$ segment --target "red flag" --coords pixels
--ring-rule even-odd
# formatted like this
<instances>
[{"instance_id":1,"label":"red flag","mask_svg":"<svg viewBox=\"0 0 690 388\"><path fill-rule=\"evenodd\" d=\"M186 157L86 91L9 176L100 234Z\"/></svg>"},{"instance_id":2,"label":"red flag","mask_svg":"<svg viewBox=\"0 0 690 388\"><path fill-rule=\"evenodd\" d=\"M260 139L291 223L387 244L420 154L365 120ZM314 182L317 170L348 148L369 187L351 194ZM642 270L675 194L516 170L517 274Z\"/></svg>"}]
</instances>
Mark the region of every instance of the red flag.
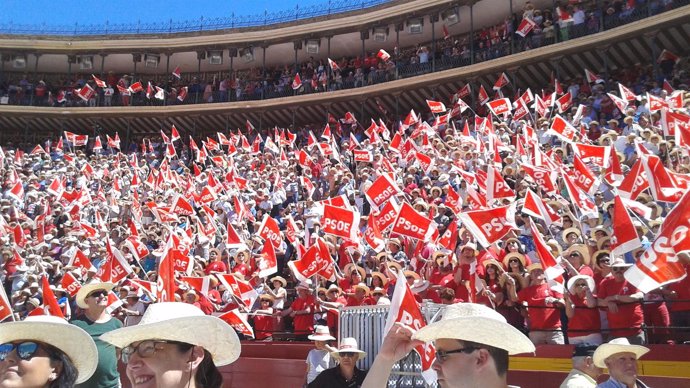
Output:
<instances>
[{"instance_id":1,"label":"red flag","mask_svg":"<svg viewBox=\"0 0 690 388\"><path fill-rule=\"evenodd\" d=\"M600 182L599 180L586 165L580 158L577 154L575 154L573 163L572 176L575 184L588 194L592 195L595 189L599 186Z\"/></svg>"},{"instance_id":2,"label":"red flag","mask_svg":"<svg viewBox=\"0 0 690 388\"><path fill-rule=\"evenodd\" d=\"M292 85L293 90L295 90L299 89L302 85L302 81L300 76L297 72L293 80Z\"/></svg>"},{"instance_id":3,"label":"red flag","mask_svg":"<svg viewBox=\"0 0 690 388\"><path fill-rule=\"evenodd\" d=\"M175 283L174 268L175 263L174 258L173 234L171 234L168 239L158 267L158 275L156 287L157 289L156 297L159 302L169 302L175 300L175 292L177 288Z\"/></svg>"},{"instance_id":4,"label":"red flag","mask_svg":"<svg viewBox=\"0 0 690 388\"><path fill-rule=\"evenodd\" d=\"M258 278L265 278L277 272L277 260L273 244L268 244L264 243L263 249L261 253L261 257L257 259L258 273Z\"/></svg>"},{"instance_id":5,"label":"red flag","mask_svg":"<svg viewBox=\"0 0 690 388\"><path fill-rule=\"evenodd\" d=\"M640 193L649 187L648 181L641 173L644 169L639 158L633 165L629 172L625 177L618 187L618 193L625 198L634 200L638 197ZM617 158L614 153L611 157Z\"/></svg>"},{"instance_id":6,"label":"red flag","mask_svg":"<svg viewBox=\"0 0 690 388\"><path fill-rule=\"evenodd\" d=\"M580 212L583 215L598 216L598 212L596 204L588 197L586 193L573 182L570 175L563 172L561 174L565 184L570 200Z\"/></svg>"},{"instance_id":7,"label":"red flag","mask_svg":"<svg viewBox=\"0 0 690 388\"><path fill-rule=\"evenodd\" d=\"M498 199L510 198L515 197L516 193L512 190L503 177L501 170L490 164L489 163L487 172L486 191L486 199L488 204L491 204L493 200Z\"/></svg>"},{"instance_id":8,"label":"red flag","mask_svg":"<svg viewBox=\"0 0 690 388\"><path fill-rule=\"evenodd\" d=\"M217 273L215 274L218 279L225 287L229 291L240 301L247 307L251 307L258 296L258 294L251 284L232 275Z\"/></svg>"},{"instance_id":9,"label":"red flag","mask_svg":"<svg viewBox=\"0 0 690 388\"><path fill-rule=\"evenodd\" d=\"M658 58L657 59L657 63L660 63L668 60L677 63L680 61L680 57L672 52L668 51L670 50L663 49Z\"/></svg>"},{"instance_id":10,"label":"red flag","mask_svg":"<svg viewBox=\"0 0 690 388\"><path fill-rule=\"evenodd\" d=\"M632 101L638 99L638 96L636 95L629 89L620 83L619 84L619 90L622 98L626 100L627 101Z\"/></svg>"},{"instance_id":11,"label":"red flag","mask_svg":"<svg viewBox=\"0 0 690 388\"><path fill-rule=\"evenodd\" d=\"M669 202L676 203L686 191L682 188L677 186L676 182L664 166L660 158L655 155L644 155L640 154L640 160L645 172L652 195L655 201Z\"/></svg>"},{"instance_id":12,"label":"red flag","mask_svg":"<svg viewBox=\"0 0 690 388\"><path fill-rule=\"evenodd\" d=\"M246 317L247 313L241 313L238 309L234 309L217 317L232 326L235 331L244 335L248 337L254 338L254 332L252 326L247 322Z\"/></svg>"},{"instance_id":13,"label":"red flag","mask_svg":"<svg viewBox=\"0 0 690 388\"><path fill-rule=\"evenodd\" d=\"M501 98L489 102L487 105L491 111L496 117L501 116L505 113L511 112L512 108L512 104L508 98Z\"/></svg>"},{"instance_id":14,"label":"red flag","mask_svg":"<svg viewBox=\"0 0 690 388\"><path fill-rule=\"evenodd\" d=\"M283 240L280 232L280 228L276 220L265 213L262 222L258 230L258 235L266 241L270 241L275 249L281 246Z\"/></svg>"},{"instance_id":15,"label":"red flag","mask_svg":"<svg viewBox=\"0 0 690 388\"><path fill-rule=\"evenodd\" d=\"M611 243L610 247L611 255L616 256L622 256L626 253L638 248L641 247L641 243L635 227L624 203L620 196L614 196L613 226L613 231L610 243Z\"/></svg>"},{"instance_id":16,"label":"red flag","mask_svg":"<svg viewBox=\"0 0 690 388\"><path fill-rule=\"evenodd\" d=\"M387 53L384 49L380 49L377 54L377 57L381 59L382 61L387 62L390 58L390 54Z\"/></svg>"},{"instance_id":17,"label":"red flag","mask_svg":"<svg viewBox=\"0 0 690 388\"><path fill-rule=\"evenodd\" d=\"M480 245L487 247L502 238L513 229L517 229L515 222L515 204L483 210L470 211L460 214L459 217L463 224L467 229L473 235Z\"/></svg>"},{"instance_id":18,"label":"red flag","mask_svg":"<svg viewBox=\"0 0 690 388\"><path fill-rule=\"evenodd\" d=\"M324 233L327 233L347 239L355 241L358 239L357 234L359 227L360 216L358 212L344 208L329 205L325 205L321 222Z\"/></svg>"},{"instance_id":19,"label":"red flag","mask_svg":"<svg viewBox=\"0 0 690 388\"><path fill-rule=\"evenodd\" d=\"M489 100L490 98L483 85L481 85L478 94L478 102L480 106L486 104Z\"/></svg>"},{"instance_id":20,"label":"red flag","mask_svg":"<svg viewBox=\"0 0 690 388\"><path fill-rule=\"evenodd\" d=\"M329 58L328 57L328 62L331 69L334 73L336 70L340 70L340 69L337 63Z\"/></svg>"},{"instance_id":21,"label":"red flag","mask_svg":"<svg viewBox=\"0 0 690 388\"><path fill-rule=\"evenodd\" d=\"M585 74L587 82L591 84L592 83L602 83L605 81L595 73L594 73L587 69L585 69Z\"/></svg>"},{"instance_id":22,"label":"red flag","mask_svg":"<svg viewBox=\"0 0 690 388\"><path fill-rule=\"evenodd\" d=\"M559 113L563 113L569 110L572 106L572 96L570 92L568 92L556 100L556 105L558 108Z\"/></svg>"},{"instance_id":23,"label":"red flag","mask_svg":"<svg viewBox=\"0 0 690 388\"><path fill-rule=\"evenodd\" d=\"M47 276L43 275L42 278L42 291L43 303L45 311L47 315L56 316L61 318L65 318L65 317L50 286Z\"/></svg>"},{"instance_id":24,"label":"red flag","mask_svg":"<svg viewBox=\"0 0 690 388\"><path fill-rule=\"evenodd\" d=\"M536 225L532 219L529 219L530 228L533 238L537 255L540 260L546 276L549 280L556 280L564 273L564 269L556 261L551 252L551 248L545 242L542 235L536 227Z\"/></svg>"},{"instance_id":25,"label":"red flag","mask_svg":"<svg viewBox=\"0 0 690 388\"><path fill-rule=\"evenodd\" d=\"M395 323L400 323L418 330L426 326L424 317L408 284L405 277L404 271L399 271L392 298L386 323L384 330L384 335L392 329ZM435 382L437 377L435 372L432 367L435 361L435 350L432 343L430 342L423 345L416 346L415 350L421 358L422 376L429 385Z\"/></svg>"},{"instance_id":26,"label":"red flag","mask_svg":"<svg viewBox=\"0 0 690 388\"><path fill-rule=\"evenodd\" d=\"M392 233L396 233L419 240L428 241L433 234L437 231L437 226L435 222L428 218L420 214L410 205L406 201L402 205L393 225Z\"/></svg>"},{"instance_id":27,"label":"red flag","mask_svg":"<svg viewBox=\"0 0 690 388\"><path fill-rule=\"evenodd\" d=\"M106 88L107 86L107 84L105 82L94 75L92 73L92 77L97 86L102 88Z\"/></svg>"},{"instance_id":28,"label":"red flag","mask_svg":"<svg viewBox=\"0 0 690 388\"><path fill-rule=\"evenodd\" d=\"M295 276L295 278L301 282L304 282L330 265L332 261L329 256L323 256L318 243L311 246L302 256L299 260L288 262L288 266L292 271Z\"/></svg>"},{"instance_id":29,"label":"red flag","mask_svg":"<svg viewBox=\"0 0 690 388\"><path fill-rule=\"evenodd\" d=\"M62 277L60 285L70 296L74 297L82 286L80 282L70 272L66 272Z\"/></svg>"},{"instance_id":30,"label":"red flag","mask_svg":"<svg viewBox=\"0 0 690 388\"><path fill-rule=\"evenodd\" d=\"M385 248L385 241L381 232L378 226L378 215L370 212L367 222L367 226L364 233L364 237L367 243L374 251L379 252L383 251Z\"/></svg>"},{"instance_id":31,"label":"red flag","mask_svg":"<svg viewBox=\"0 0 690 388\"><path fill-rule=\"evenodd\" d=\"M641 291L647 293L665 284L682 279L687 276L682 261L678 259L678 255L690 252L690 239L686 238L690 225L690 195L687 191L663 221L658 234L650 246L636 262L634 266L626 271L625 278Z\"/></svg>"},{"instance_id":32,"label":"red flag","mask_svg":"<svg viewBox=\"0 0 690 388\"><path fill-rule=\"evenodd\" d=\"M0 322L4 321L4 320L13 315L13 311L12 310L11 305L5 293L4 288L3 286L1 290L0 288Z\"/></svg>"},{"instance_id":33,"label":"red flag","mask_svg":"<svg viewBox=\"0 0 690 388\"><path fill-rule=\"evenodd\" d=\"M401 191L398 187L394 179L393 179L387 174L381 174L371 185L365 192L365 194L370 203L377 208L381 208L390 198L401 193Z\"/></svg>"},{"instance_id":34,"label":"red flag","mask_svg":"<svg viewBox=\"0 0 690 388\"><path fill-rule=\"evenodd\" d=\"M523 18L517 29L515 33L519 35L524 38L526 36L531 32L536 25L536 24L532 19L528 18Z\"/></svg>"},{"instance_id":35,"label":"red flag","mask_svg":"<svg viewBox=\"0 0 690 388\"><path fill-rule=\"evenodd\" d=\"M140 92L144 90L143 87L142 83L139 81L136 82L130 85L129 89L131 93L136 93Z\"/></svg>"},{"instance_id":36,"label":"red flag","mask_svg":"<svg viewBox=\"0 0 690 388\"><path fill-rule=\"evenodd\" d=\"M571 124L562 117L560 115L556 115L548 131L552 133L558 137L567 142L571 143L578 132Z\"/></svg>"},{"instance_id":37,"label":"red flag","mask_svg":"<svg viewBox=\"0 0 690 388\"><path fill-rule=\"evenodd\" d=\"M176 66L174 70L172 71L172 75L176 77L177 79L181 79L181 70L179 66Z\"/></svg>"},{"instance_id":38,"label":"red flag","mask_svg":"<svg viewBox=\"0 0 690 388\"><path fill-rule=\"evenodd\" d=\"M557 213L549 206L537 195L530 189L528 187L522 209L522 212L543 220L548 228L553 223L558 221L561 216Z\"/></svg>"},{"instance_id":39,"label":"red flag","mask_svg":"<svg viewBox=\"0 0 690 388\"><path fill-rule=\"evenodd\" d=\"M447 110L444 104L441 102L429 100L425 100L432 113L443 113Z\"/></svg>"},{"instance_id":40,"label":"red flag","mask_svg":"<svg viewBox=\"0 0 690 388\"><path fill-rule=\"evenodd\" d=\"M188 92L188 87L186 86L181 88L180 87L177 98L179 101L183 101L186 99Z\"/></svg>"},{"instance_id":41,"label":"red flag","mask_svg":"<svg viewBox=\"0 0 690 388\"><path fill-rule=\"evenodd\" d=\"M502 72L498 79L496 81L493 87L494 90L499 90L510 83L510 82L505 72Z\"/></svg>"},{"instance_id":42,"label":"red flag","mask_svg":"<svg viewBox=\"0 0 690 388\"><path fill-rule=\"evenodd\" d=\"M76 90L77 94L82 100L87 101L95 96L95 90L87 83L80 89Z\"/></svg>"}]
</instances>

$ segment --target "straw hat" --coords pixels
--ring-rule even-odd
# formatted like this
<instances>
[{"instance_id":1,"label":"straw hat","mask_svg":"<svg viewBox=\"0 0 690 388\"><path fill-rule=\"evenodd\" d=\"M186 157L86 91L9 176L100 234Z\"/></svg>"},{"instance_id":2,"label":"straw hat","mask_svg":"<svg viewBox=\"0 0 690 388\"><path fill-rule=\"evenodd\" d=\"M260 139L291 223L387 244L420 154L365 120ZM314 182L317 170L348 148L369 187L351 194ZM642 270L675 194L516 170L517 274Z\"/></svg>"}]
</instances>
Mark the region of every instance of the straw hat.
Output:
<instances>
[{"instance_id":1,"label":"straw hat","mask_svg":"<svg viewBox=\"0 0 690 388\"><path fill-rule=\"evenodd\" d=\"M91 336L78 326L72 325L57 316L31 316L22 321L4 323L0 332L0 343L5 343L23 340L32 340L48 344L64 352L76 367L78 374L76 381L77 384L85 382L95 372L98 362L98 355L96 346Z\"/></svg>"},{"instance_id":2,"label":"straw hat","mask_svg":"<svg viewBox=\"0 0 690 388\"><path fill-rule=\"evenodd\" d=\"M272 283L276 281L279 281L282 285L282 287L286 287L287 283L286 279L280 276L276 276L272 278L270 278L270 282Z\"/></svg>"},{"instance_id":3,"label":"straw hat","mask_svg":"<svg viewBox=\"0 0 690 388\"><path fill-rule=\"evenodd\" d=\"M359 349L358 348L358 344L356 339L351 337L347 337L342 339L340 344L337 350L330 353L334 359L339 360L340 356L340 353L356 353L359 355L359 359L366 357L367 353Z\"/></svg>"},{"instance_id":4,"label":"straw hat","mask_svg":"<svg viewBox=\"0 0 690 388\"><path fill-rule=\"evenodd\" d=\"M486 268L491 265L495 266L498 270L500 274L500 270L505 270L505 268L501 263L494 259L488 259L483 262L484 267Z\"/></svg>"},{"instance_id":5,"label":"straw hat","mask_svg":"<svg viewBox=\"0 0 690 388\"><path fill-rule=\"evenodd\" d=\"M165 340L182 342L202 347L211 353L215 366L221 366L229 364L240 358L241 346L238 336L232 327L217 317L206 315L198 308L191 304L175 302L163 302L150 305L138 325L126 327L103 334L100 338L105 341L119 348L123 348L135 342L146 340Z\"/></svg>"},{"instance_id":6,"label":"straw hat","mask_svg":"<svg viewBox=\"0 0 690 388\"><path fill-rule=\"evenodd\" d=\"M385 286L388 282L389 281L387 277L383 273L376 271L371 272L371 278L375 277L379 278L381 281L383 286Z\"/></svg>"},{"instance_id":7,"label":"straw hat","mask_svg":"<svg viewBox=\"0 0 690 388\"><path fill-rule=\"evenodd\" d=\"M367 285L363 283L358 283L354 288L355 291L359 289L361 289L365 291L365 295L369 295L370 293L370 289Z\"/></svg>"},{"instance_id":8,"label":"straw hat","mask_svg":"<svg viewBox=\"0 0 690 388\"><path fill-rule=\"evenodd\" d=\"M185 299L188 295L193 295L194 297L194 302L198 302L200 298L199 294L193 288L188 290L187 290L184 294Z\"/></svg>"},{"instance_id":9,"label":"straw hat","mask_svg":"<svg viewBox=\"0 0 690 388\"><path fill-rule=\"evenodd\" d=\"M651 350L649 348L639 345L631 345L626 337L612 339L610 342L600 345L594 353L593 358L595 366L602 368L606 368L605 360L611 356L620 353L634 353L636 359L638 359Z\"/></svg>"},{"instance_id":10,"label":"straw hat","mask_svg":"<svg viewBox=\"0 0 690 388\"><path fill-rule=\"evenodd\" d=\"M404 275L407 279L407 277L413 277L415 281L421 278L419 274L413 271L407 270L404 271Z\"/></svg>"},{"instance_id":11,"label":"straw hat","mask_svg":"<svg viewBox=\"0 0 690 388\"><path fill-rule=\"evenodd\" d=\"M532 273L530 272L537 269L543 270L543 266L539 263L533 263L526 267L526 271L527 269L528 273Z\"/></svg>"},{"instance_id":12,"label":"straw hat","mask_svg":"<svg viewBox=\"0 0 690 388\"><path fill-rule=\"evenodd\" d=\"M589 290L593 293L597 292L596 291L596 288L594 280L591 276L587 275L584 275L580 274L582 275L577 275L570 278L567 283L567 288L571 294L575 294L575 283L579 280L583 279L587 282Z\"/></svg>"},{"instance_id":13,"label":"straw hat","mask_svg":"<svg viewBox=\"0 0 690 388\"><path fill-rule=\"evenodd\" d=\"M380 287L376 287L372 292L372 295L385 295L385 291Z\"/></svg>"},{"instance_id":14,"label":"straw hat","mask_svg":"<svg viewBox=\"0 0 690 388\"><path fill-rule=\"evenodd\" d=\"M274 302L276 298L269 294L263 294L259 296L260 301L261 300L267 300L271 302Z\"/></svg>"},{"instance_id":15,"label":"straw hat","mask_svg":"<svg viewBox=\"0 0 690 388\"><path fill-rule=\"evenodd\" d=\"M314 328L315 329L314 333L308 336L308 339L314 341L332 341L336 339L334 337L330 335L330 332L328 326L319 325L315 325Z\"/></svg>"},{"instance_id":16,"label":"straw hat","mask_svg":"<svg viewBox=\"0 0 690 388\"><path fill-rule=\"evenodd\" d=\"M454 339L475 342L506 350L511 355L535 352L535 346L524 334L506 322L506 320L501 314L486 306L472 303L459 303L446 306L441 320L427 325L415 333L411 338L427 342L442 338Z\"/></svg>"},{"instance_id":17,"label":"straw hat","mask_svg":"<svg viewBox=\"0 0 690 388\"><path fill-rule=\"evenodd\" d=\"M99 290L104 290L108 292L112 290L116 286L112 283L105 282L103 283L97 282L99 283L93 283L87 284L81 287L77 293L75 297L76 302L78 306L83 309L89 308L85 301L86 298L91 292Z\"/></svg>"},{"instance_id":18,"label":"straw hat","mask_svg":"<svg viewBox=\"0 0 690 388\"><path fill-rule=\"evenodd\" d=\"M399 264L395 262L391 261L387 262L386 261L386 265L390 271L397 274L398 272L402 270L402 266Z\"/></svg>"},{"instance_id":19,"label":"straw hat","mask_svg":"<svg viewBox=\"0 0 690 388\"><path fill-rule=\"evenodd\" d=\"M344 268L344 273L347 277L351 276L352 271L356 269L359 273L362 279L364 279L366 275L364 268L357 266L352 263L348 263Z\"/></svg>"},{"instance_id":20,"label":"straw hat","mask_svg":"<svg viewBox=\"0 0 690 388\"><path fill-rule=\"evenodd\" d=\"M333 291L333 290L337 291L338 294L340 294L342 293L342 289L337 285L336 284L332 284L328 287L327 292L327 293Z\"/></svg>"},{"instance_id":21,"label":"straw hat","mask_svg":"<svg viewBox=\"0 0 690 388\"><path fill-rule=\"evenodd\" d=\"M509 263L510 259L516 258L520 261L523 267L525 267L526 263L525 256L522 254L517 252L513 252L506 255L503 260L503 264L505 268L510 268Z\"/></svg>"},{"instance_id":22,"label":"straw hat","mask_svg":"<svg viewBox=\"0 0 690 388\"><path fill-rule=\"evenodd\" d=\"M625 262L623 258L619 257L617 257L612 261L610 265L612 268L615 267L622 267L624 268L631 267L633 264Z\"/></svg>"},{"instance_id":23,"label":"straw hat","mask_svg":"<svg viewBox=\"0 0 690 388\"><path fill-rule=\"evenodd\" d=\"M572 233L574 233L578 236L578 240L581 239L582 234L580 230L577 228L573 227L565 229L562 233L562 237L563 241L567 241L567 236Z\"/></svg>"},{"instance_id":24,"label":"straw hat","mask_svg":"<svg viewBox=\"0 0 690 388\"><path fill-rule=\"evenodd\" d=\"M306 281L302 282L301 282L294 288L299 289L303 289L310 290L312 286L312 284L311 280L307 279Z\"/></svg>"},{"instance_id":25,"label":"straw hat","mask_svg":"<svg viewBox=\"0 0 690 388\"><path fill-rule=\"evenodd\" d=\"M591 260L591 259L588 247L583 244L573 244L573 245L569 247L566 251L566 256L568 256L573 253L578 253L582 258L583 262L585 265L589 265Z\"/></svg>"},{"instance_id":26,"label":"straw hat","mask_svg":"<svg viewBox=\"0 0 690 388\"><path fill-rule=\"evenodd\" d=\"M416 279L410 287L411 292L415 294L418 294L428 289L431 283L427 280L421 279Z\"/></svg>"}]
</instances>

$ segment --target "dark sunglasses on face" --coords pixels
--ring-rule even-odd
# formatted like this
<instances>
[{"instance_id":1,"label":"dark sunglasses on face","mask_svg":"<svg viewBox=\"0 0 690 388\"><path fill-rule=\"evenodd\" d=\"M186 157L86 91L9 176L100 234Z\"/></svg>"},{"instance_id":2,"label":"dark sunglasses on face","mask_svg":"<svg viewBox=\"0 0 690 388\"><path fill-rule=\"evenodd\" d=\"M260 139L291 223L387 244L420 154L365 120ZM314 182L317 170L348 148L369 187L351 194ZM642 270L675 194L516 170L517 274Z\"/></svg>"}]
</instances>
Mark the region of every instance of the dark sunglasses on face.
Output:
<instances>
[{"instance_id":1,"label":"dark sunglasses on face","mask_svg":"<svg viewBox=\"0 0 690 388\"><path fill-rule=\"evenodd\" d=\"M108 295L108 292L104 290L96 290L98 291L94 291L87 295L87 297L104 297Z\"/></svg>"},{"instance_id":2,"label":"dark sunglasses on face","mask_svg":"<svg viewBox=\"0 0 690 388\"><path fill-rule=\"evenodd\" d=\"M13 350L17 349L17 356L22 360L26 361L32 359L37 351L39 347L38 343L26 341L28 342L14 343L5 343L0 345L0 361L4 361L9 355Z\"/></svg>"},{"instance_id":3,"label":"dark sunglasses on face","mask_svg":"<svg viewBox=\"0 0 690 388\"><path fill-rule=\"evenodd\" d=\"M338 354L341 358L343 357L352 358L356 356L358 354L354 352L342 352Z\"/></svg>"}]
</instances>

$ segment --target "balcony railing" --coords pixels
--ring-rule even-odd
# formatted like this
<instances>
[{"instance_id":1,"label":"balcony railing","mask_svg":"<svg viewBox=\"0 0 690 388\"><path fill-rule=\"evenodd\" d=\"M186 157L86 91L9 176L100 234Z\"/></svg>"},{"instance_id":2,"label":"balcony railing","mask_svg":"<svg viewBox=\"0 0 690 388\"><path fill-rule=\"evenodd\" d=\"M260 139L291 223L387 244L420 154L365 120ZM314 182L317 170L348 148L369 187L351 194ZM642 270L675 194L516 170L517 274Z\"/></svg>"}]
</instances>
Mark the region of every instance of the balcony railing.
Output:
<instances>
[{"instance_id":1,"label":"balcony railing","mask_svg":"<svg viewBox=\"0 0 690 388\"><path fill-rule=\"evenodd\" d=\"M10 23L0 24L0 34L15 35L82 36L111 35L162 34L170 34L191 32L214 31L241 28L267 26L321 17L328 17L348 12L365 9L391 2L393 0L330 0L326 3L306 7L297 5L294 9L250 15L235 15L234 11L229 17L207 18L202 17L196 20L149 22L143 22L139 20L135 23L112 24L108 22L97 24L50 25L44 24L18 24Z\"/></svg>"},{"instance_id":2,"label":"balcony railing","mask_svg":"<svg viewBox=\"0 0 690 388\"><path fill-rule=\"evenodd\" d=\"M461 52L451 55L442 46L427 63L413 63L409 60L398 58L394 67L365 74L360 77L344 75L338 80L331 73L327 84L312 85L307 79L299 90L293 90L289 82L281 84L277 79L241 80L238 88L223 92L216 90L209 96L204 97L203 89L196 89L190 85L190 92L184 101L177 100L174 95L166 92L172 89L166 88L165 100L147 99L142 92L129 98L128 104L138 106L155 106L261 100L361 87L474 64L584 36L638 21L638 20L690 4L690 0L678 0L661 7L662 1L651 1L630 11L617 14L607 14L598 10L590 10L592 16L582 24L559 27L558 23L537 33L531 33L523 39L516 35L490 47L470 46ZM3 103L17 105L32 105L45 106L50 104L47 95L37 99L32 90L18 90L10 90ZM122 106L123 102L117 94L109 99L102 95L101 89L91 106ZM52 106L83 106L87 104L75 96L67 96L67 101L63 103L53 102ZM469 36L463 39L469 43ZM247 83L253 83L250 87L246 87ZM440 47L442 42L437 42Z\"/></svg>"}]
</instances>

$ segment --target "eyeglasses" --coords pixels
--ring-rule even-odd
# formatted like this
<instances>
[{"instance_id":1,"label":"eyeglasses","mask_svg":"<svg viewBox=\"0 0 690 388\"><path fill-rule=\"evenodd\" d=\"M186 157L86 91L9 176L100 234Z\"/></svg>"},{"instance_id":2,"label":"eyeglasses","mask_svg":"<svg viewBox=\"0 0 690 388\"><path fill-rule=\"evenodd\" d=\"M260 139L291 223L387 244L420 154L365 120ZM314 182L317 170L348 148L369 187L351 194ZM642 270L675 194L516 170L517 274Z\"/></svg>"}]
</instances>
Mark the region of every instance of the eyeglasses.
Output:
<instances>
[{"instance_id":1,"label":"eyeglasses","mask_svg":"<svg viewBox=\"0 0 690 388\"><path fill-rule=\"evenodd\" d=\"M518 262L520 261L517 259L511 259L510 258L509 263Z\"/></svg>"},{"instance_id":2,"label":"eyeglasses","mask_svg":"<svg viewBox=\"0 0 690 388\"><path fill-rule=\"evenodd\" d=\"M342 357L353 358L358 354L354 352L340 352L339 355L342 359Z\"/></svg>"},{"instance_id":3,"label":"eyeglasses","mask_svg":"<svg viewBox=\"0 0 690 388\"><path fill-rule=\"evenodd\" d=\"M121 350L121 360L127 365L131 357L135 352L142 358L147 358L151 357L159 350L163 349L162 345L169 344L182 344L181 342L173 341L166 341L146 340L141 342L135 346L130 345L126 347Z\"/></svg>"},{"instance_id":4,"label":"eyeglasses","mask_svg":"<svg viewBox=\"0 0 690 388\"><path fill-rule=\"evenodd\" d=\"M436 351L436 359L441 363L445 362L448 358L448 356L452 354L461 353L470 354L479 349L481 349L478 347L466 347L464 348L447 351Z\"/></svg>"},{"instance_id":5,"label":"eyeglasses","mask_svg":"<svg viewBox=\"0 0 690 388\"><path fill-rule=\"evenodd\" d=\"M39 347L39 344L32 342L22 342L20 343L5 343L0 345L0 361L4 361L9 355L13 350L17 349L17 356L22 360L28 361L33 358Z\"/></svg>"},{"instance_id":6,"label":"eyeglasses","mask_svg":"<svg viewBox=\"0 0 690 388\"><path fill-rule=\"evenodd\" d=\"M88 294L87 297L104 297L108 295L108 291L104 290L97 290Z\"/></svg>"},{"instance_id":7,"label":"eyeglasses","mask_svg":"<svg viewBox=\"0 0 690 388\"><path fill-rule=\"evenodd\" d=\"M610 259L602 259L598 261L600 262L598 263L610 263Z\"/></svg>"},{"instance_id":8,"label":"eyeglasses","mask_svg":"<svg viewBox=\"0 0 690 388\"><path fill-rule=\"evenodd\" d=\"M613 267L612 270L614 272L623 272L628 268L622 267Z\"/></svg>"},{"instance_id":9,"label":"eyeglasses","mask_svg":"<svg viewBox=\"0 0 690 388\"><path fill-rule=\"evenodd\" d=\"M576 253L573 253L568 256L572 258L575 257L580 257L580 255Z\"/></svg>"},{"instance_id":10,"label":"eyeglasses","mask_svg":"<svg viewBox=\"0 0 690 388\"><path fill-rule=\"evenodd\" d=\"M585 287L588 285L585 283L579 283L575 284L575 287Z\"/></svg>"}]
</instances>

